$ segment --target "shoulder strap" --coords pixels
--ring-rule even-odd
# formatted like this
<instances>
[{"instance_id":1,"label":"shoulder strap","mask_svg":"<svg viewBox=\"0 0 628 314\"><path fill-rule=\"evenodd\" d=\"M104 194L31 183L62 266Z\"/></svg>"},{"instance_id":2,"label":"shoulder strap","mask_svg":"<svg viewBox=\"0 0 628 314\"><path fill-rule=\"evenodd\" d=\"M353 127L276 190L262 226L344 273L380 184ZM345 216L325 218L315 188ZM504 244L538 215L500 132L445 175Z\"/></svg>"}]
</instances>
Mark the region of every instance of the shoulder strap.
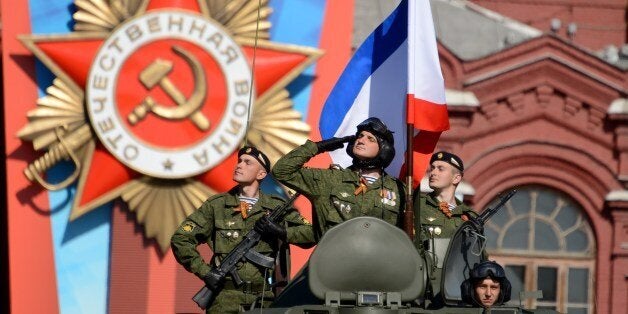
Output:
<instances>
[{"instance_id":1,"label":"shoulder strap","mask_svg":"<svg viewBox=\"0 0 628 314\"><path fill-rule=\"evenodd\" d=\"M399 202L401 210L400 211L397 218L397 226L404 228L403 227L403 220L405 209L406 197L405 190L403 186L403 183L398 179L393 177L393 179L397 185L399 197Z\"/></svg>"}]
</instances>

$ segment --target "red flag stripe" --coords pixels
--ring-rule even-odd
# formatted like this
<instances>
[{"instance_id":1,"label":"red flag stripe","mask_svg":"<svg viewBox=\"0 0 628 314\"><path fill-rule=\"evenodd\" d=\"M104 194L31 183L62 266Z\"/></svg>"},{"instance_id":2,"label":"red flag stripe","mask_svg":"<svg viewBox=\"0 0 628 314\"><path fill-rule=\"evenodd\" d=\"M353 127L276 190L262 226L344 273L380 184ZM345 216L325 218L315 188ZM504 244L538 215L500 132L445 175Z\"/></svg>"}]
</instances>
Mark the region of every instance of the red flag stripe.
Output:
<instances>
[{"instance_id":1,"label":"red flag stripe","mask_svg":"<svg viewBox=\"0 0 628 314\"><path fill-rule=\"evenodd\" d=\"M434 150L438 142L441 132L420 131L413 139L413 168L412 170L413 188L416 188L423 177L429 165L429 161ZM400 171L399 177L405 177L407 169L405 162Z\"/></svg>"},{"instance_id":2,"label":"red flag stripe","mask_svg":"<svg viewBox=\"0 0 628 314\"><path fill-rule=\"evenodd\" d=\"M434 103L421 99L415 98L413 94L408 94L408 106L407 123L413 124L416 129L437 132L441 132L449 129L449 122L447 109L447 105Z\"/></svg>"},{"instance_id":3,"label":"red flag stripe","mask_svg":"<svg viewBox=\"0 0 628 314\"><path fill-rule=\"evenodd\" d=\"M413 175L412 173L413 181L413 187L417 186L427 170L431 156L435 149L439 139L441 132L432 132L422 130L413 139Z\"/></svg>"}]
</instances>

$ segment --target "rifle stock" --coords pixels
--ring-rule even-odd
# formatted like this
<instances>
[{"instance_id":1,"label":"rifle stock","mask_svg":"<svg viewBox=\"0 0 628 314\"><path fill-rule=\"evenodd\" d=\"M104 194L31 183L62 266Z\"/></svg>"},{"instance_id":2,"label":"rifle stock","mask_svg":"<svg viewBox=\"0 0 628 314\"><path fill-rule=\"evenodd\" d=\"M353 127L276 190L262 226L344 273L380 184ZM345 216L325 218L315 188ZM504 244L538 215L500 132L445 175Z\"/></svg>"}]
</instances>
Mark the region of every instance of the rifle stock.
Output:
<instances>
[{"instance_id":1,"label":"rifle stock","mask_svg":"<svg viewBox=\"0 0 628 314\"><path fill-rule=\"evenodd\" d=\"M203 286L193 297L192 300L202 309L206 309L209 305L213 304L214 294L207 286Z\"/></svg>"},{"instance_id":2,"label":"rifle stock","mask_svg":"<svg viewBox=\"0 0 628 314\"><path fill-rule=\"evenodd\" d=\"M258 254L246 254L258 244L261 239L261 235L254 228L246 234L243 239L221 262L220 266L210 270L209 276L211 276L216 288L213 289L205 285L194 295L192 299L201 309L205 309L211 306L215 298L220 292L223 286L222 284L226 278L227 275L231 275L235 286L238 287L243 283L238 274L236 268L237 263L246 259L259 265L265 267L273 266L271 262L262 259L267 257ZM277 223L282 221L288 210L299 195L297 192L288 201L274 209L267 218L272 222ZM253 256L256 258L248 258Z\"/></svg>"}]
</instances>

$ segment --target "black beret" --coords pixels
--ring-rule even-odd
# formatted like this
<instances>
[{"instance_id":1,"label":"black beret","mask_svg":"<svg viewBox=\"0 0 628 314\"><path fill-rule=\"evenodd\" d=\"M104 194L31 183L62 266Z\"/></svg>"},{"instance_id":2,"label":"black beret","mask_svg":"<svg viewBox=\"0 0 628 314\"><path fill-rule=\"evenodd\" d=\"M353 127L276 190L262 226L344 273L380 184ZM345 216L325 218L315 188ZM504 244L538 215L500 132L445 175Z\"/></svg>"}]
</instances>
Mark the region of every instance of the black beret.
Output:
<instances>
[{"instance_id":1,"label":"black beret","mask_svg":"<svg viewBox=\"0 0 628 314\"><path fill-rule=\"evenodd\" d=\"M238 157L239 157L244 154L252 156L254 158L263 166L267 173L270 173L270 161L267 156L256 148L251 146L245 146L240 149L238 153Z\"/></svg>"},{"instance_id":2,"label":"black beret","mask_svg":"<svg viewBox=\"0 0 628 314\"><path fill-rule=\"evenodd\" d=\"M464 171L464 166L462 160L457 156L451 153L443 151L440 151L433 154L430 160L430 164L437 160L442 161L443 161L450 164L462 172Z\"/></svg>"}]
</instances>

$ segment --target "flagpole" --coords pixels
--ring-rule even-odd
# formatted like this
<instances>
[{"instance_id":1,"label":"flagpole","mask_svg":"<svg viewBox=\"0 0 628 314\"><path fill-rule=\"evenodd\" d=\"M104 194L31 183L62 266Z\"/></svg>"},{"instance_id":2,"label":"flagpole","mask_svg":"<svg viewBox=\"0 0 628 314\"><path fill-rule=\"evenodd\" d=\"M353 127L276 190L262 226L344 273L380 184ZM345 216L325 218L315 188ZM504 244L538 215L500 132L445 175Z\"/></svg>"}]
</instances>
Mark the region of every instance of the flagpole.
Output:
<instances>
[{"instance_id":1,"label":"flagpole","mask_svg":"<svg viewBox=\"0 0 628 314\"><path fill-rule=\"evenodd\" d=\"M414 240L415 231L414 230L414 219L413 196L413 181L412 177L413 171L413 147L414 127L413 123L408 122L407 125L406 168L406 196L405 203L404 220L403 227L404 225L404 230L411 240Z\"/></svg>"}]
</instances>

